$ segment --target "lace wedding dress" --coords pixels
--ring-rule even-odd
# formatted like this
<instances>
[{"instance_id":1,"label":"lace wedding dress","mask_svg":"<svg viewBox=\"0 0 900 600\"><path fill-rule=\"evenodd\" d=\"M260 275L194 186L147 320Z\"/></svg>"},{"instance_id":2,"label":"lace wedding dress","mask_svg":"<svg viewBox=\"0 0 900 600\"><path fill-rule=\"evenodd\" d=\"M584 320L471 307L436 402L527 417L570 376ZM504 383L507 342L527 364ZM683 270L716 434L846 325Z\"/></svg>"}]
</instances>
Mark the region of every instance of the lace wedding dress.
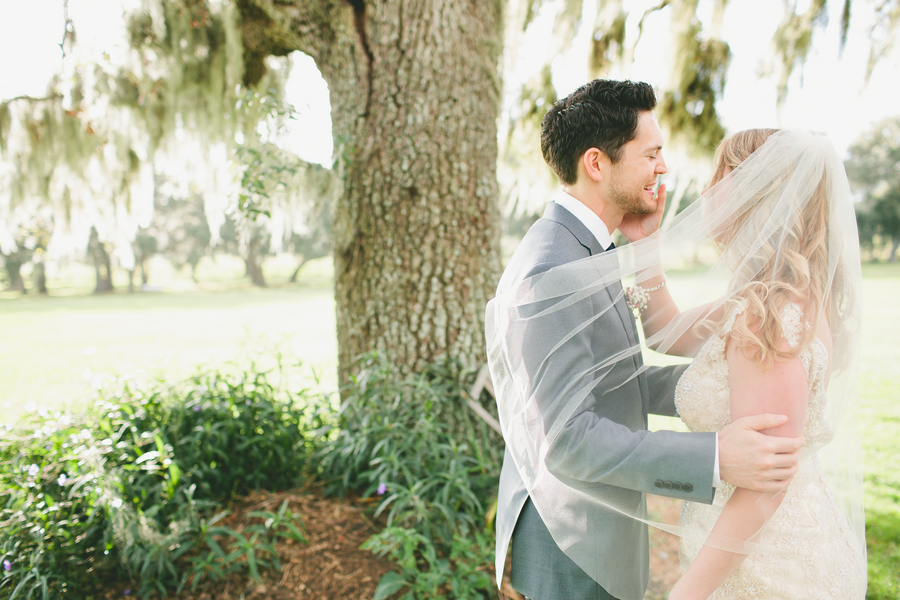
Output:
<instances>
[{"instance_id":1,"label":"lace wedding dress","mask_svg":"<svg viewBox=\"0 0 900 600\"><path fill-rule=\"evenodd\" d=\"M765 599L806 600L862 600L865 594L867 574L864 555L822 475L815 453L801 459L799 471L786 492L786 496L759 539L765 550L751 554L711 597L717 600L761 600ZM725 344L736 317L744 308L739 305L718 331L713 332L677 385L675 398L680 417L692 431L718 431L730 423L730 399ZM829 358L827 350L820 340L815 340L800 356L807 375L809 392L805 426L802 434L806 439L806 446L821 447L834 436L824 419ZM683 573L697 555L735 487L723 481L711 506L684 501L680 521L683 537L680 552ZM782 315L786 340L795 345L800 331L802 313L797 305L788 305Z\"/></svg>"}]
</instances>

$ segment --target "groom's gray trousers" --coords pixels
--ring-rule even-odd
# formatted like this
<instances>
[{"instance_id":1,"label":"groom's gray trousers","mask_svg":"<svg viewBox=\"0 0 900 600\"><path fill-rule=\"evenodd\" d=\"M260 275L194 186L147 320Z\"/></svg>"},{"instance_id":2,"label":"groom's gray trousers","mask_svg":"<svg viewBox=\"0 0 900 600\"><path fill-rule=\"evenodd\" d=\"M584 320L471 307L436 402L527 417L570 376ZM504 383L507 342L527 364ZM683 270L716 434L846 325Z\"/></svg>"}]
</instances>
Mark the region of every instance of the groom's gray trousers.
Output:
<instances>
[{"instance_id":1,"label":"groom's gray trousers","mask_svg":"<svg viewBox=\"0 0 900 600\"><path fill-rule=\"evenodd\" d=\"M558 548L529 498L520 514L513 533L511 554L512 572L511 583L513 588L532 600L617 600L599 585Z\"/></svg>"},{"instance_id":2,"label":"groom's gray trousers","mask_svg":"<svg viewBox=\"0 0 900 600\"><path fill-rule=\"evenodd\" d=\"M645 516L644 492L659 493L697 502L712 502L715 433L647 432L647 413L675 416L674 383L684 368L651 368L633 376L643 366L640 355L633 356L633 364L620 359L601 384L559 432L553 450L553 460L545 465L555 477L570 479L584 490L615 487L617 496L638 515ZM612 597L603 591L610 590L620 600L641 600L649 577L647 526L615 511L598 510L570 515L598 551L589 558L599 569L596 582L566 556L550 536L539 512L560 509L532 499L508 449L500 476L496 525L497 537L496 572L502 575L508 548L512 546L512 587L536 600L592 600ZM537 326L522 340L526 365L533 354L541 394L534 399L539 410L544 396L555 401L555 391L571 385L569 374L589 372L589 368L639 343L634 319L621 294L621 286L612 285L603 295L599 293L584 301L593 303L588 311L594 318L544 363L544 345L556 343ZM596 239L578 218L559 204L550 202L544 215L527 233L502 277L510 285L551 268L605 252ZM660 487L660 482L679 482L681 492Z\"/></svg>"}]
</instances>

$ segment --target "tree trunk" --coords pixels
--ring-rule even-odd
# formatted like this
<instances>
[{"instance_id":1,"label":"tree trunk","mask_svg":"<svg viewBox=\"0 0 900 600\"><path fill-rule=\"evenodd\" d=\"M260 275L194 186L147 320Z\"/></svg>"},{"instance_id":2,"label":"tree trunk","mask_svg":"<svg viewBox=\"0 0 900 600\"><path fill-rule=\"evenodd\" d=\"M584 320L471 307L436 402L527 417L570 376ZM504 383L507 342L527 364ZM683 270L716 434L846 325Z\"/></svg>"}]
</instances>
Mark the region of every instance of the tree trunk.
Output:
<instances>
[{"instance_id":1,"label":"tree trunk","mask_svg":"<svg viewBox=\"0 0 900 600\"><path fill-rule=\"evenodd\" d=\"M889 254L888 261L890 263L896 262L897 256L898 247L900 247L900 235L893 237L892 242L891 249Z\"/></svg>"},{"instance_id":2,"label":"tree trunk","mask_svg":"<svg viewBox=\"0 0 900 600\"><path fill-rule=\"evenodd\" d=\"M103 293L113 291L111 258L105 248L105 244L99 240L99 236L95 228L92 227L89 242L88 252L92 259L95 267L96 280L95 293Z\"/></svg>"},{"instance_id":3,"label":"tree trunk","mask_svg":"<svg viewBox=\"0 0 900 600\"><path fill-rule=\"evenodd\" d=\"M247 254L244 259L245 263L245 274L250 277L253 284L262 287L267 287L262 269L262 262L263 258L260 251L261 237L254 232L250 237L247 247Z\"/></svg>"},{"instance_id":4,"label":"tree trunk","mask_svg":"<svg viewBox=\"0 0 900 600\"><path fill-rule=\"evenodd\" d=\"M139 263L141 275L141 280L142 286L148 285L149 281L149 274L148 269L146 264L148 259L144 254L141 253Z\"/></svg>"},{"instance_id":5,"label":"tree trunk","mask_svg":"<svg viewBox=\"0 0 900 600\"><path fill-rule=\"evenodd\" d=\"M274 5L266 0L240 0L249 82L267 54L285 54L297 48L313 57L329 86L334 141L345 189L335 208L333 232L340 381L346 381L359 354L377 349L399 366L401 374L409 374L446 354L474 367L486 361L483 324L485 304L492 295L500 272L498 192L496 178L498 109L500 100L499 59L502 35L500 0L397 0L390 2L319 0L295 0Z\"/></svg>"},{"instance_id":6,"label":"tree trunk","mask_svg":"<svg viewBox=\"0 0 900 600\"><path fill-rule=\"evenodd\" d=\"M296 283L297 278L299 273L303 266L307 263L309 259L305 258L301 258L291 276L288 283Z\"/></svg>"},{"instance_id":7,"label":"tree trunk","mask_svg":"<svg viewBox=\"0 0 900 600\"><path fill-rule=\"evenodd\" d=\"M35 279L35 286L39 294L44 295L48 295L48 290L46 284L46 270L44 262L40 261L35 263L34 275Z\"/></svg>"},{"instance_id":8,"label":"tree trunk","mask_svg":"<svg viewBox=\"0 0 900 600\"><path fill-rule=\"evenodd\" d=\"M266 287L266 282L260 265L256 261L256 257L252 257L245 258L246 273L250 278L253 284L260 287Z\"/></svg>"},{"instance_id":9,"label":"tree trunk","mask_svg":"<svg viewBox=\"0 0 900 600\"><path fill-rule=\"evenodd\" d=\"M21 252L17 251L9 255L6 255L4 263L9 281L8 289L14 291L19 291L23 294L27 293L21 273L21 268L24 263L21 257Z\"/></svg>"}]
</instances>

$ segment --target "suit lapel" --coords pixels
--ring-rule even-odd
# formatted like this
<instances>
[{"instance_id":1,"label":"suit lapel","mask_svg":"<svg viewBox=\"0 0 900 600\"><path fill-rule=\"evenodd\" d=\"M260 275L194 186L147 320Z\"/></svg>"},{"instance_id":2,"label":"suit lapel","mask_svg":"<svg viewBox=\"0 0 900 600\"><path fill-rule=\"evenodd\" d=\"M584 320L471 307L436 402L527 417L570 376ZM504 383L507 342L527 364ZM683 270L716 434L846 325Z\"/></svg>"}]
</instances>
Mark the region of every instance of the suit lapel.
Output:
<instances>
[{"instance_id":1,"label":"suit lapel","mask_svg":"<svg viewBox=\"0 0 900 600\"><path fill-rule=\"evenodd\" d=\"M549 202L545 210L543 217L558 223L562 225L571 232L581 245L585 247L591 255L595 255L605 251L595 237L581 221L573 214L568 210L556 202Z\"/></svg>"},{"instance_id":2,"label":"suit lapel","mask_svg":"<svg viewBox=\"0 0 900 600\"><path fill-rule=\"evenodd\" d=\"M587 249L592 257L605 251L596 238L578 218L568 210L555 202L549 202L542 217L555 221L568 229L583 247ZM630 343L637 344L638 340L634 317L623 298L618 298L622 293L622 287L620 282L613 282L607 289L610 299L620 317Z\"/></svg>"},{"instance_id":3,"label":"suit lapel","mask_svg":"<svg viewBox=\"0 0 900 600\"><path fill-rule=\"evenodd\" d=\"M578 218L568 210L555 202L549 202L543 216L560 224L570 231L580 244L587 249L592 257L605 251L596 238ZM640 342L636 326L636 322L632 310L628 307L622 294L623 289L620 281L615 281L605 289L620 318L630 344L636 345ZM649 389L645 374L639 373L638 381L645 416L649 408ZM636 371L642 368L643 364L642 357L638 354L633 357L634 366Z\"/></svg>"}]
</instances>

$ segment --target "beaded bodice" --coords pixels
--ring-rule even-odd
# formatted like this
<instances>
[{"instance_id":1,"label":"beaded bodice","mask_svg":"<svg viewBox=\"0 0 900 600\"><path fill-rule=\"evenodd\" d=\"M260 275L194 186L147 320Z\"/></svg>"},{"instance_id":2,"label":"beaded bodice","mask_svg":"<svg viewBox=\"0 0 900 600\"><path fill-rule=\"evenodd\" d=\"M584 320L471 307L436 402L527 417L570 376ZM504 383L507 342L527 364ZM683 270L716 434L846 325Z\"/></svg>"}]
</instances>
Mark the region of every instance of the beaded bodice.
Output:
<instances>
[{"instance_id":1,"label":"beaded bodice","mask_svg":"<svg viewBox=\"0 0 900 600\"><path fill-rule=\"evenodd\" d=\"M713 432L719 431L731 422L728 368L725 352L727 339L736 319L744 311L744 305L739 303L719 330L713 332L679 382L676 389L675 400L679 415L692 431ZM813 343L800 354L800 359L807 374L809 390L805 425L802 434L806 439L806 445L820 447L832 439L833 433L825 420L826 393L829 357L825 345L815 337ZM792 346L796 345L800 337L802 324L802 311L798 305L789 303L781 314L786 341Z\"/></svg>"}]
</instances>

